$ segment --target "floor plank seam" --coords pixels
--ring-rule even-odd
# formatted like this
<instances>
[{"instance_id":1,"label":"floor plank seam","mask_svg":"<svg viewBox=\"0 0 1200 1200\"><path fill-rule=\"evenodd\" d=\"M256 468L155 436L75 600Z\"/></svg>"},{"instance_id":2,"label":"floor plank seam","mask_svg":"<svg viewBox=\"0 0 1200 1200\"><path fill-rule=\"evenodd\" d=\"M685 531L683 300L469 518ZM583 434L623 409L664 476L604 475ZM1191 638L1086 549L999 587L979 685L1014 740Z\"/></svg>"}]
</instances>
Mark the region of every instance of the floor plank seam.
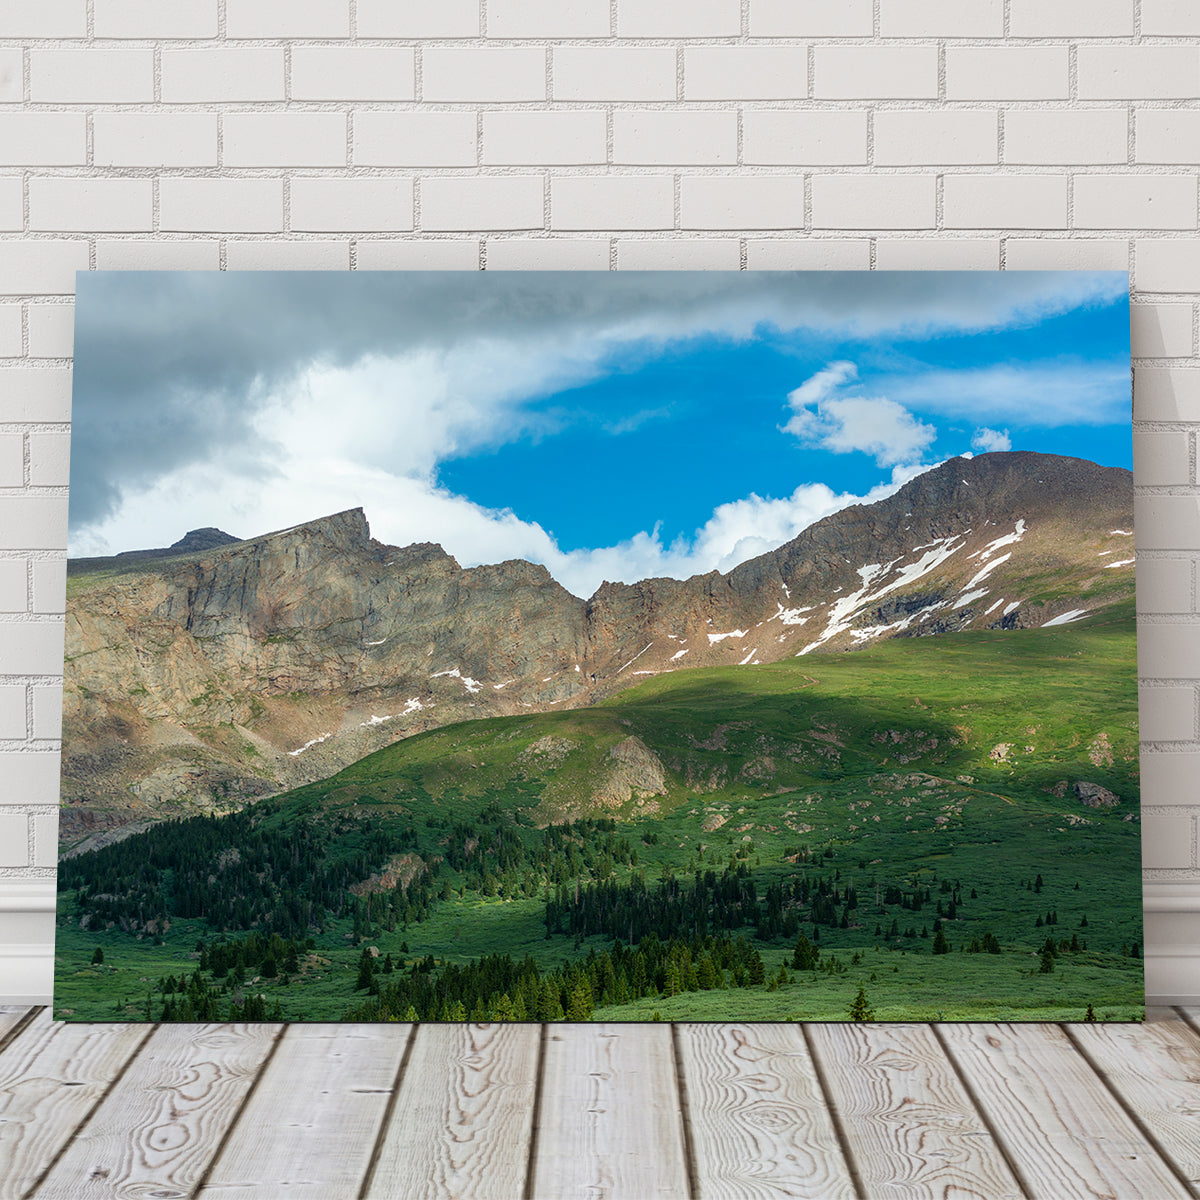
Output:
<instances>
[{"instance_id":1,"label":"floor plank seam","mask_svg":"<svg viewBox=\"0 0 1200 1200\"><path fill-rule=\"evenodd\" d=\"M35 1019L40 1013L44 1011L46 1006L35 1006L28 1009L25 1013L0 1041L0 1053L7 1049Z\"/></svg>"},{"instance_id":2,"label":"floor plank seam","mask_svg":"<svg viewBox=\"0 0 1200 1200\"><path fill-rule=\"evenodd\" d=\"M384 1109L379 1127L357 1196L357 1200L365 1200L372 1186L374 1177L408 1066L421 1027L417 1022L409 1025L408 1038L393 1080L392 1090Z\"/></svg>"},{"instance_id":3,"label":"floor plank seam","mask_svg":"<svg viewBox=\"0 0 1200 1200\"><path fill-rule=\"evenodd\" d=\"M863 1200L869 1200L859 1167L852 1152L840 1112L809 1030L809 1023L800 1023L800 1030L811 1061L818 1086L856 1196Z\"/></svg>"},{"instance_id":4,"label":"floor plank seam","mask_svg":"<svg viewBox=\"0 0 1200 1200\"><path fill-rule=\"evenodd\" d=\"M525 1179L522 1200L533 1200L535 1188L535 1175L540 1129L546 1058L546 1045L548 1037L548 1027L546 1023L541 1023L539 1033L538 1054L531 1122L529 1147L526 1160Z\"/></svg>"},{"instance_id":5,"label":"floor plank seam","mask_svg":"<svg viewBox=\"0 0 1200 1200\"><path fill-rule=\"evenodd\" d=\"M1200 1022L1194 1019L1187 1009L1176 1005L1173 1010L1179 1019L1195 1034L1200 1038Z\"/></svg>"},{"instance_id":6,"label":"floor plank seam","mask_svg":"<svg viewBox=\"0 0 1200 1200\"><path fill-rule=\"evenodd\" d=\"M37 1195L38 1190L83 1131L109 1096L125 1076L160 1026L154 1023L148 1027L144 1036L115 1075L62 1144L28 1190L22 1196L22 1200L29 1200Z\"/></svg>"},{"instance_id":7,"label":"floor plank seam","mask_svg":"<svg viewBox=\"0 0 1200 1200\"><path fill-rule=\"evenodd\" d=\"M700 1187L693 1135L688 1091L679 1042L679 1025L673 1021L671 1025L672 1052L685 1167L689 1200L700 1200Z\"/></svg>"},{"instance_id":8,"label":"floor plank seam","mask_svg":"<svg viewBox=\"0 0 1200 1200\"><path fill-rule=\"evenodd\" d=\"M248 1104L252 1098L291 1026L286 1024L280 1026L268 1052L258 1067L252 1081L236 1111L223 1131L214 1151L191 1192L192 1197L200 1195L221 1157Z\"/></svg>"},{"instance_id":9,"label":"floor plank seam","mask_svg":"<svg viewBox=\"0 0 1200 1200\"><path fill-rule=\"evenodd\" d=\"M1170 1171L1180 1182L1188 1195L1194 1198L1200 1198L1200 1192L1162 1145L1157 1137L1143 1121L1136 1111L1126 1100L1108 1073L1097 1063L1081 1041L1074 1033L1070 1025L1064 1024L1059 1026L1082 1059L1089 1067L1137 1129L1141 1135Z\"/></svg>"},{"instance_id":10,"label":"floor plank seam","mask_svg":"<svg viewBox=\"0 0 1200 1200\"><path fill-rule=\"evenodd\" d=\"M931 1031L940 1045L952 1069L959 1080L970 1102L1000 1155L1012 1174L1026 1200L1031 1200L1039 1194L1031 1185L998 1129L991 1120L977 1091L967 1076L943 1033L939 1023L931 1023Z\"/></svg>"}]
</instances>

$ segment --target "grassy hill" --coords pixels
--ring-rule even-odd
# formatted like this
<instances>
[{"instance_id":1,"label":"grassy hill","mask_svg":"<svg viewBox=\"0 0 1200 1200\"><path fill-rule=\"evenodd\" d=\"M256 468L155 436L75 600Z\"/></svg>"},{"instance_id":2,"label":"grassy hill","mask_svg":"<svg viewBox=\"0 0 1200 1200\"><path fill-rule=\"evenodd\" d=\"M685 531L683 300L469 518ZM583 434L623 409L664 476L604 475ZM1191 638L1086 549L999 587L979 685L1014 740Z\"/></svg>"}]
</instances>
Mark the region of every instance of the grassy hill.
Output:
<instances>
[{"instance_id":1,"label":"grassy hill","mask_svg":"<svg viewBox=\"0 0 1200 1200\"><path fill-rule=\"evenodd\" d=\"M171 824L63 864L55 1008L70 1019L134 1019L163 1007L160 979L195 974L232 1011L259 996L290 1020L386 1015L371 999L398 979L439 978L489 954L532 959L567 1001L587 971L594 1015L611 1019L845 1019L860 986L880 1019L1080 1019L1090 1003L1098 1015L1129 1019L1142 1005L1135 645L1131 603L1061 627L892 639L861 651L658 676L590 709L462 722L403 740L326 779L223 818ZM635 910L660 922L664 951L641 995L605 980L631 966L611 946L634 943ZM243 946L243 981L198 970L219 945ZM243 945L249 935L276 940L274 973L263 973L262 949ZM800 935L817 943L818 966L794 965ZM690 986L707 955L725 986ZM524 987L530 1010L538 984L503 976L506 1001ZM741 908L717 899L721 887L739 890ZM511 1016L479 1002L475 1017ZM745 952L710 941L745 938ZM369 969L391 958L387 975Z\"/></svg>"}]
</instances>

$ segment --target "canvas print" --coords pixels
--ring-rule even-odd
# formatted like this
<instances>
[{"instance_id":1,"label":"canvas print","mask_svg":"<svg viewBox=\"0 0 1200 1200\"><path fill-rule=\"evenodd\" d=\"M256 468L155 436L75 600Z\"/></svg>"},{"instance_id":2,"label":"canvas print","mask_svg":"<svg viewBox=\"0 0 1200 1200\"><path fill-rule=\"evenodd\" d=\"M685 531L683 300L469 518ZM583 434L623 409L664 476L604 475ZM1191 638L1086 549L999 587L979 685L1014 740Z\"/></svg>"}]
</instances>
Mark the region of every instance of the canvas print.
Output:
<instances>
[{"instance_id":1,"label":"canvas print","mask_svg":"<svg viewBox=\"0 0 1200 1200\"><path fill-rule=\"evenodd\" d=\"M1117 273L484 273L80 273L77 297L55 1016L74 1021L570 1021L1139 1020L1143 1012L1128 285Z\"/></svg>"}]
</instances>

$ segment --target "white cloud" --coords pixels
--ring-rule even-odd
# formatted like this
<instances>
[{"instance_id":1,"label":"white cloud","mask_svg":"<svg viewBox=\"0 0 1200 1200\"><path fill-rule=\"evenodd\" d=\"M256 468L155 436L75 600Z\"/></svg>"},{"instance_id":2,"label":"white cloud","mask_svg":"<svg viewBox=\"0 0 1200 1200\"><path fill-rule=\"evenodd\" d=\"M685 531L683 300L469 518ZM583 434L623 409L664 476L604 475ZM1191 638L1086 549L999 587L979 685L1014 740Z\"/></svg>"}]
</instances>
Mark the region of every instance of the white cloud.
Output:
<instances>
[{"instance_id":1,"label":"white cloud","mask_svg":"<svg viewBox=\"0 0 1200 1200\"><path fill-rule=\"evenodd\" d=\"M973 449L982 452L1010 451L1012 446L1011 439L1007 430L1000 431L984 427L976 430L972 438L971 444Z\"/></svg>"},{"instance_id":2,"label":"white cloud","mask_svg":"<svg viewBox=\"0 0 1200 1200\"><path fill-rule=\"evenodd\" d=\"M794 413L783 428L806 444L825 448L835 453L864 452L872 455L880 467L917 462L937 437L936 428L919 421L903 406L885 396L839 395L837 391L857 378L857 369L853 363L840 361L831 364L789 393L788 402Z\"/></svg>"}]
</instances>

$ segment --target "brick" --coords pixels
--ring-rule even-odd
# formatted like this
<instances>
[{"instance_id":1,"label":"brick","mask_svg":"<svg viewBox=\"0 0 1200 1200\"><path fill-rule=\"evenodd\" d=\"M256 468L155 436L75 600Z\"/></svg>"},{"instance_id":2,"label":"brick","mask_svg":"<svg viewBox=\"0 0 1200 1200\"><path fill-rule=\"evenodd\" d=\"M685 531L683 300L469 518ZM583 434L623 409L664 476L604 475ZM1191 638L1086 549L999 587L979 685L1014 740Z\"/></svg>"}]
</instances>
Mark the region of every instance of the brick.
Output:
<instances>
[{"instance_id":1,"label":"brick","mask_svg":"<svg viewBox=\"0 0 1200 1200\"><path fill-rule=\"evenodd\" d=\"M604 230L671 229L674 225L674 189L670 176L611 176L561 177L551 181L551 228L568 230Z\"/></svg>"},{"instance_id":2,"label":"brick","mask_svg":"<svg viewBox=\"0 0 1200 1200\"><path fill-rule=\"evenodd\" d=\"M1137 291L1142 292L1195 292L1200 274L1200 239L1148 239L1135 242L1135 266Z\"/></svg>"},{"instance_id":3,"label":"brick","mask_svg":"<svg viewBox=\"0 0 1200 1200\"><path fill-rule=\"evenodd\" d=\"M29 604L28 597L27 564L24 559L0 559L0 611L5 613L26 612Z\"/></svg>"},{"instance_id":4,"label":"brick","mask_svg":"<svg viewBox=\"0 0 1200 1200\"><path fill-rule=\"evenodd\" d=\"M58 804L60 777L60 752L19 751L0 751L0 780L4 781L0 789L0 804L24 805L29 804Z\"/></svg>"},{"instance_id":5,"label":"brick","mask_svg":"<svg viewBox=\"0 0 1200 1200\"><path fill-rule=\"evenodd\" d=\"M0 488L20 488L24 482L24 435L17 433L0 433Z\"/></svg>"},{"instance_id":6,"label":"brick","mask_svg":"<svg viewBox=\"0 0 1200 1200\"><path fill-rule=\"evenodd\" d=\"M96 166L196 167L217 165L217 115L213 113L138 113L101 111L93 116L93 155Z\"/></svg>"},{"instance_id":7,"label":"brick","mask_svg":"<svg viewBox=\"0 0 1200 1200\"><path fill-rule=\"evenodd\" d=\"M1200 752L1158 752L1146 750L1142 752L1140 766L1140 791L1143 805L1184 806L1200 803Z\"/></svg>"},{"instance_id":8,"label":"brick","mask_svg":"<svg viewBox=\"0 0 1200 1200\"><path fill-rule=\"evenodd\" d=\"M0 370L0 421L8 422L25 421L65 422L70 420L71 390L71 369L11 367ZM0 529L0 543L5 534Z\"/></svg>"},{"instance_id":9,"label":"brick","mask_svg":"<svg viewBox=\"0 0 1200 1200\"><path fill-rule=\"evenodd\" d=\"M281 180L272 178L236 179L237 178L163 177L159 184L160 228L165 231L198 232L274 232L283 229L283 189Z\"/></svg>"},{"instance_id":10,"label":"brick","mask_svg":"<svg viewBox=\"0 0 1200 1200\"><path fill-rule=\"evenodd\" d=\"M872 0L842 0L837 4L830 4L823 0L750 0L750 37L871 37L873 33Z\"/></svg>"},{"instance_id":11,"label":"brick","mask_svg":"<svg viewBox=\"0 0 1200 1200\"><path fill-rule=\"evenodd\" d=\"M23 242L0 242L0 294L73 294L75 289L75 273L79 270L87 270L89 265L89 248L85 241L38 240Z\"/></svg>"},{"instance_id":12,"label":"brick","mask_svg":"<svg viewBox=\"0 0 1200 1200\"><path fill-rule=\"evenodd\" d=\"M1051 5L1036 0L1011 0L1009 35L1014 37L1033 38L1131 37L1134 33L1133 0L1055 0Z\"/></svg>"},{"instance_id":13,"label":"brick","mask_svg":"<svg viewBox=\"0 0 1200 1200\"><path fill-rule=\"evenodd\" d=\"M1076 228L1108 228L1195 229L1197 221L1196 179L1158 175L1080 175L1075 178L1074 203L1074 224Z\"/></svg>"},{"instance_id":14,"label":"brick","mask_svg":"<svg viewBox=\"0 0 1200 1200\"><path fill-rule=\"evenodd\" d=\"M38 613L62 614L65 609L66 563L63 559L51 560L40 559L34 561L32 570L33 590L33 612Z\"/></svg>"},{"instance_id":15,"label":"brick","mask_svg":"<svg viewBox=\"0 0 1200 1200\"><path fill-rule=\"evenodd\" d=\"M730 111L616 110L613 115L613 159L614 163L647 165L666 164L732 165L737 163L737 113Z\"/></svg>"},{"instance_id":16,"label":"brick","mask_svg":"<svg viewBox=\"0 0 1200 1200\"><path fill-rule=\"evenodd\" d=\"M27 867L29 863L29 819L25 813L0 814L0 867Z\"/></svg>"},{"instance_id":17,"label":"brick","mask_svg":"<svg viewBox=\"0 0 1200 1200\"><path fill-rule=\"evenodd\" d=\"M1200 34L1200 14L1192 0L1141 0L1141 32L1143 36L1190 36Z\"/></svg>"},{"instance_id":18,"label":"brick","mask_svg":"<svg viewBox=\"0 0 1200 1200\"><path fill-rule=\"evenodd\" d=\"M874 162L879 165L988 164L997 163L999 142L998 117L994 111L966 109L947 109L942 111L886 110L876 112L874 127Z\"/></svg>"},{"instance_id":19,"label":"brick","mask_svg":"<svg viewBox=\"0 0 1200 1200\"><path fill-rule=\"evenodd\" d=\"M59 686L34 685L31 690L33 717L33 734L34 738L56 739L61 737L62 723L63 688Z\"/></svg>"},{"instance_id":20,"label":"brick","mask_svg":"<svg viewBox=\"0 0 1200 1200\"><path fill-rule=\"evenodd\" d=\"M1200 109L1149 109L1138 111L1135 120L1135 160L1141 163L1189 166L1195 158L1194 147L1200 140Z\"/></svg>"},{"instance_id":21,"label":"brick","mask_svg":"<svg viewBox=\"0 0 1200 1200\"><path fill-rule=\"evenodd\" d=\"M486 247L488 270L609 270L609 240L598 239L544 238L489 238Z\"/></svg>"},{"instance_id":22,"label":"brick","mask_svg":"<svg viewBox=\"0 0 1200 1200\"><path fill-rule=\"evenodd\" d=\"M285 113L226 113L222 125L223 143L222 158L224 165L264 167L289 166L345 166L347 159L347 117L341 112L289 112Z\"/></svg>"},{"instance_id":23,"label":"brick","mask_svg":"<svg viewBox=\"0 0 1200 1200\"><path fill-rule=\"evenodd\" d=\"M53 432L34 432L29 434L30 454L30 482L32 486L66 486L69 482L70 446L69 434Z\"/></svg>"},{"instance_id":24,"label":"brick","mask_svg":"<svg viewBox=\"0 0 1200 1200\"><path fill-rule=\"evenodd\" d=\"M1185 559L1151 559L1139 554L1136 564L1136 591L1137 609L1139 613L1189 613L1193 611L1192 590L1192 563Z\"/></svg>"},{"instance_id":25,"label":"brick","mask_svg":"<svg viewBox=\"0 0 1200 1200\"><path fill-rule=\"evenodd\" d=\"M1142 865L1144 869L1183 869L1193 867L1195 838L1194 817L1189 814L1172 815L1155 813L1148 813L1142 818L1141 831Z\"/></svg>"},{"instance_id":26,"label":"brick","mask_svg":"<svg viewBox=\"0 0 1200 1200\"><path fill-rule=\"evenodd\" d=\"M991 47L957 46L946 49L946 98L950 100L998 99L1003 100L1065 99L1069 96L1069 60L1067 46Z\"/></svg>"},{"instance_id":27,"label":"brick","mask_svg":"<svg viewBox=\"0 0 1200 1200\"><path fill-rule=\"evenodd\" d=\"M620 270L709 270L736 271L740 266L740 247L738 239L690 239L684 240L649 239L619 241L617 245L617 265Z\"/></svg>"},{"instance_id":28,"label":"brick","mask_svg":"<svg viewBox=\"0 0 1200 1200\"><path fill-rule=\"evenodd\" d=\"M988 238L928 238L878 239L876 245L876 270L998 270L1000 263L1000 244L998 239Z\"/></svg>"},{"instance_id":29,"label":"brick","mask_svg":"<svg viewBox=\"0 0 1200 1200\"><path fill-rule=\"evenodd\" d=\"M424 51L422 97L426 101L469 103L484 101L522 101L546 99L546 51L540 47L484 48L469 47L429 47Z\"/></svg>"},{"instance_id":30,"label":"brick","mask_svg":"<svg viewBox=\"0 0 1200 1200\"><path fill-rule=\"evenodd\" d=\"M1124 110L1108 109L1076 110L1011 109L1005 113L1005 162L1015 164L1044 164L1048 165L1125 163L1128 159L1128 117Z\"/></svg>"},{"instance_id":31,"label":"brick","mask_svg":"<svg viewBox=\"0 0 1200 1200\"><path fill-rule=\"evenodd\" d=\"M39 103L115 103L152 101L154 91L153 51L149 49L89 49L66 50L34 49L30 51L30 94L33 101Z\"/></svg>"},{"instance_id":32,"label":"brick","mask_svg":"<svg viewBox=\"0 0 1200 1200\"><path fill-rule=\"evenodd\" d=\"M617 0L617 33L619 37L680 39L681 38L738 36L741 31L741 0Z\"/></svg>"},{"instance_id":33,"label":"brick","mask_svg":"<svg viewBox=\"0 0 1200 1200\"><path fill-rule=\"evenodd\" d=\"M935 179L931 176L824 175L814 177L812 183L812 218L814 228L849 229L912 229L933 227L936 219Z\"/></svg>"},{"instance_id":34,"label":"brick","mask_svg":"<svg viewBox=\"0 0 1200 1200\"><path fill-rule=\"evenodd\" d=\"M487 10L487 36L498 38L607 38L610 31L610 10L608 0L490 0Z\"/></svg>"},{"instance_id":35,"label":"brick","mask_svg":"<svg viewBox=\"0 0 1200 1200\"><path fill-rule=\"evenodd\" d=\"M1080 46L1077 53L1078 96L1082 99L1147 99L1194 98L1200 95L1200 47L1193 45L1092 46Z\"/></svg>"},{"instance_id":36,"label":"brick","mask_svg":"<svg viewBox=\"0 0 1200 1200\"><path fill-rule=\"evenodd\" d=\"M281 47L240 47L224 49L163 49L162 54L161 96L164 103L198 103L243 102L283 100L285 96L284 53Z\"/></svg>"},{"instance_id":37,"label":"brick","mask_svg":"<svg viewBox=\"0 0 1200 1200\"><path fill-rule=\"evenodd\" d=\"M681 182L681 227L692 229L794 229L804 226L804 179L800 176L685 176Z\"/></svg>"},{"instance_id":38,"label":"brick","mask_svg":"<svg viewBox=\"0 0 1200 1200\"><path fill-rule=\"evenodd\" d=\"M1139 735L1142 741L1190 741L1196 739L1196 690L1194 686L1184 687L1148 687L1139 689Z\"/></svg>"},{"instance_id":39,"label":"brick","mask_svg":"<svg viewBox=\"0 0 1200 1200\"><path fill-rule=\"evenodd\" d=\"M31 304L28 311L29 327L29 353L37 359L69 359L74 351L74 304Z\"/></svg>"},{"instance_id":40,"label":"brick","mask_svg":"<svg viewBox=\"0 0 1200 1200\"><path fill-rule=\"evenodd\" d=\"M290 95L293 100L332 101L407 101L415 98L415 50L411 47L313 47L297 46L292 49L290 73Z\"/></svg>"},{"instance_id":41,"label":"brick","mask_svg":"<svg viewBox=\"0 0 1200 1200\"><path fill-rule=\"evenodd\" d=\"M607 124L605 112L599 110L545 112L523 111L504 111L483 113L482 161L487 164L514 165L540 164L563 165L604 163L607 159Z\"/></svg>"},{"instance_id":42,"label":"brick","mask_svg":"<svg viewBox=\"0 0 1200 1200\"><path fill-rule=\"evenodd\" d=\"M423 179L421 194L421 221L423 229L444 231L500 230L542 228L544 224L544 187L541 175L520 176L459 177L455 178L431 177Z\"/></svg>"},{"instance_id":43,"label":"brick","mask_svg":"<svg viewBox=\"0 0 1200 1200\"><path fill-rule=\"evenodd\" d=\"M1139 367L1134 368L1134 416L1137 421L1189 421L1200 420L1200 369L1192 368Z\"/></svg>"},{"instance_id":44,"label":"brick","mask_svg":"<svg viewBox=\"0 0 1200 1200\"><path fill-rule=\"evenodd\" d=\"M670 47L571 47L555 47L552 57L552 91L554 100L643 101L675 100L677 91L675 50Z\"/></svg>"},{"instance_id":45,"label":"brick","mask_svg":"<svg viewBox=\"0 0 1200 1200\"><path fill-rule=\"evenodd\" d=\"M21 166L80 165L86 163L86 117L84 113L64 112L22 112L18 113L0 113L0 164Z\"/></svg>"},{"instance_id":46,"label":"brick","mask_svg":"<svg viewBox=\"0 0 1200 1200\"><path fill-rule=\"evenodd\" d=\"M479 266L479 242L474 238L413 240L365 239L356 242L358 270L477 270Z\"/></svg>"},{"instance_id":47,"label":"brick","mask_svg":"<svg viewBox=\"0 0 1200 1200\"><path fill-rule=\"evenodd\" d=\"M819 45L815 49L813 95L819 98L876 99L932 99L938 96L938 54L935 46L863 46Z\"/></svg>"},{"instance_id":48,"label":"brick","mask_svg":"<svg viewBox=\"0 0 1200 1200\"><path fill-rule=\"evenodd\" d=\"M1138 303L1130 306L1131 351L1133 358L1164 357L1187 357L1193 353L1193 307L1189 304L1160 304Z\"/></svg>"},{"instance_id":49,"label":"brick","mask_svg":"<svg viewBox=\"0 0 1200 1200\"><path fill-rule=\"evenodd\" d=\"M58 816L57 812L42 814L33 814L32 819L35 838L35 854L33 866L38 867L56 867L58 860Z\"/></svg>"},{"instance_id":50,"label":"brick","mask_svg":"<svg viewBox=\"0 0 1200 1200\"><path fill-rule=\"evenodd\" d=\"M19 495L0 500L0 519L5 525L0 530L0 549L66 549L67 506L65 497L50 497Z\"/></svg>"},{"instance_id":51,"label":"brick","mask_svg":"<svg viewBox=\"0 0 1200 1200\"><path fill-rule=\"evenodd\" d=\"M29 229L51 229L56 230L91 229L130 233L142 232L154 227L154 187L149 179L69 179L54 177L29 180Z\"/></svg>"},{"instance_id":52,"label":"brick","mask_svg":"<svg viewBox=\"0 0 1200 1200\"><path fill-rule=\"evenodd\" d=\"M259 38L272 39L295 38L331 38L348 37L350 33L349 0L226 0L225 34L227 38Z\"/></svg>"},{"instance_id":53,"label":"brick","mask_svg":"<svg viewBox=\"0 0 1200 1200\"><path fill-rule=\"evenodd\" d=\"M476 113L467 111L442 112L430 111L400 112L371 112L356 113L353 125L353 161L357 165L412 166L475 166L478 158Z\"/></svg>"},{"instance_id":54,"label":"brick","mask_svg":"<svg viewBox=\"0 0 1200 1200\"><path fill-rule=\"evenodd\" d=\"M41 622L22 621L13 623L0 624L0 675L55 675L61 673L63 664L63 625L61 621ZM0 504L6 515L17 501L5 498Z\"/></svg>"},{"instance_id":55,"label":"brick","mask_svg":"<svg viewBox=\"0 0 1200 1200\"><path fill-rule=\"evenodd\" d=\"M23 193L22 182L18 176L0 178L0 230L19 231L24 228ZM33 224L31 228L38 229L39 225Z\"/></svg>"},{"instance_id":56,"label":"brick","mask_svg":"<svg viewBox=\"0 0 1200 1200\"><path fill-rule=\"evenodd\" d=\"M86 0L37 0L37 4L24 0L0 0L0 28L5 39L44 38L71 38L87 36Z\"/></svg>"},{"instance_id":57,"label":"brick","mask_svg":"<svg viewBox=\"0 0 1200 1200\"><path fill-rule=\"evenodd\" d=\"M413 229L413 185L411 179L389 178L294 178L291 185L290 228L295 231L319 232L390 231L407 231Z\"/></svg>"},{"instance_id":58,"label":"brick","mask_svg":"<svg viewBox=\"0 0 1200 1200\"><path fill-rule=\"evenodd\" d=\"M24 355L21 306L15 303L0 304L0 357L18 357ZM36 354L31 345L30 354Z\"/></svg>"},{"instance_id":59,"label":"brick","mask_svg":"<svg viewBox=\"0 0 1200 1200\"><path fill-rule=\"evenodd\" d=\"M1196 638L1196 626L1189 624L1143 624L1138 631L1138 670L1140 676L1152 678L1194 680L1200 672L1200 638Z\"/></svg>"},{"instance_id":60,"label":"brick","mask_svg":"<svg viewBox=\"0 0 1200 1200\"><path fill-rule=\"evenodd\" d=\"M184 38L196 39L215 38L218 32L217 0L94 0L94 32L96 37L137 39Z\"/></svg>"},{"instance_id":61,"label":"brick","mask_svg":"<svg viewBox=\"0 0 1200 1200\"><path fill-rule=\"evenodd\" d=\"M1133 461L1134 477L1136 485L1185 485L1191 482L1191 450L1189 436L1181 432L1147 432L1135 430L1133 434Z\"/></svg>"},{"instance_id":62,"label":"brick","mask_svg":"<svg viewBox=\"0 0 1200 1200\"><path fill-rule=\"evenodd\" d=\"M808 93L808 63L806 49L794 46L706 46L687 48L684 53L684 98L690 100L736 99L741 100L792 100L805 98Z\"/></svg>"},{"instance_id":63,"label":"brick","mask_svg":"<svg viewBox=\"0 0 1200 1200\"><path fill-rule=\"evenodd\" d=\"M0 738L11 739L24 739L27 735L26 710L26 689L24 685L0 685ZM0 843L4 840L0 834Z\"/></svg>"},{"instance_id":64,"label":"brick","mask_svg":"<svg viewBox=\"0 0 1200 1200\"><path fill-rule=\"evenodd\" d=\"M96 270L218 270L220 265L220 243L215 240L168 240L163 237L150 240L137 239L121 240L98 240L96 247Z\"/></svg>"},{"instance_id":65,"label":"brick","mask_svg":"<svg viewBox=\"0 0 1200 1200\"><path fill-rule=\"evenodd\" d=\"M751 270L866 270L870 268L870 242L868 238L852 239L808 237L800 239L788 238L746 239L747 268Z\"/></svg>"},{"instance_id":66,"label":"brick","mask_svg":"<svg viewBox=\"0 0 1200 1200\"><path fill-rule=\"evenodd\" d=\"M1192 495L1178 496L1152 494L1135 497L1136 528L1140 548L1147 550L1183 550L1192 551L1200 549L1200 497ZM1186 676L1191 672L1187 669L1171 673ZM1193 628L1189 636L1199 643ZM1139 632L1139 640L1144 636L1145 629ZM1157 639L1166 635L1156 634Z\"/></svg>"},{"instance_id":67,"label":"brick","mask_svg":"<svg viewBox=\"0 0 1200 1200\"><path fill-rule=\"evenodd\" d=\"M1005 238L1005 265L1008 270L1128 270L1129 242L1112 240L1046 237L1033 239Z\"/></svg>"},{"instance_id":68,"label":"brick","mask_svg":"<svg viewBox=\"0 0 1200 1200\"><path fill-rule=\"evenodd\" d=\"M943 187L943 220L946 228L1050 228L1065 226L1067 221L1067 181L1065 177L1036 175L972 176L945 176Z\"/></svg>"},{"instance_id":69,"label":"brick","mask_svg":"<svg viewBox=\"0 0 1200 1200\"><path fill-rule=\"evenodd\" d=\"M743 162L747 164L780 165L864 165L867 161L867 115L865 111L748 109L743 112Z\"/></svg>"},{"instance_id":70,"label":"brick","mask_svg":"<svg viewBox=\"0 0 1200 1200\"><path fill-rule=\"evenodd\" d=\"M880 0L880 35L885 38L920 37L954 38L959 37L986 38L1004 36L1003 0Z\"/></svg>"},{"instance_id":71,"label":"brick","mask_svg":"<svg viewBox=\"0 0 1200 1200\"><path fill-rule=\"evenodd\" d=\"M0 49L0 103L19 103L24 99L24 77L23 54L19 48Z\"/></svg>"},{"instance_id":72,"label":"brick","mask_svg":"<svg viewBox=\"0 0 1200 1200\"><path fill-rule=\"evenodd\" d=\"M357 0L357 29L359 37L426 39L476 37L480 34L479 0L440 0L436 5L424 0Z\"/></svg>"}]
</instances>

